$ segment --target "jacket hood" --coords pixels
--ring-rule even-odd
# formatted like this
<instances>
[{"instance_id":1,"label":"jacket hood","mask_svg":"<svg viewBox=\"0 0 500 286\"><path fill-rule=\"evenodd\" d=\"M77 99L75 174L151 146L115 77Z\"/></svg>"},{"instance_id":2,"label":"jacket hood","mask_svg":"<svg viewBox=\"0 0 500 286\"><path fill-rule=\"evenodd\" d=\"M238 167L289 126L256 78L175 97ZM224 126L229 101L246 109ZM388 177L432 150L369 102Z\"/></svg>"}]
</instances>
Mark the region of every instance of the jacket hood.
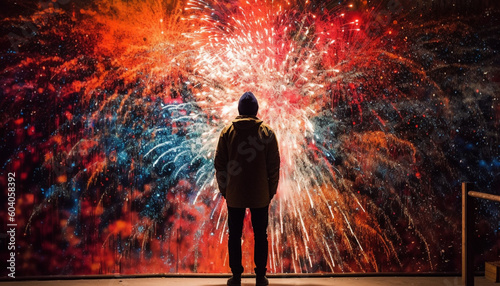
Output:
<instances>
[{"instance_id":1,"label":"jacket hood","mask_svg":"<svg viewBox=\"0 0 500 286\"><path fill-rule=\"evenodd\" d=\"M263 121L259 119L255 116L239 115L233 121L233 126L237 129L247 130L250 129L257 127L261 125Z\"/></svg>"},{"instance_id":2,"label":"jacket hood","mask_svg":"<svg viewBox=\"0 0 500 286\"><path fill-rule=\"evenodd\" d=\"M257 113L259 108L258 102L256 98L252 92L245 92L241 97L239 100L238 106L238 110L240 115L254 116L258 114Z\"/></svg>"}]
</instances>

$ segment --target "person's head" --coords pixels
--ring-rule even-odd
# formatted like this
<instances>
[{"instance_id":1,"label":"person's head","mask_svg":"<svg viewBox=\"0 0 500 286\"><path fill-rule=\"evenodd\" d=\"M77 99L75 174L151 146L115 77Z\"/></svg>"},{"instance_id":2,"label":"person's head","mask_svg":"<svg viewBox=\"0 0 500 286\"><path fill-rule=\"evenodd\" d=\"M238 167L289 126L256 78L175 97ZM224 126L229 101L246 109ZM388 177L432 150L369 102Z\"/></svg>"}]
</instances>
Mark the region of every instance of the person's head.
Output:
<instances>
[{"instance_id":1,"label":"person's head","mask_svg":"<svg viewBox=\"0 0 500 286\"><path fill-rule=\"evenodd\" d=\"M245 92L240 98L239 100L238 107L239 114L241 115L256 116L259 108L258 102L256 98L252 92Z\"/></svg>"}]
</instances>

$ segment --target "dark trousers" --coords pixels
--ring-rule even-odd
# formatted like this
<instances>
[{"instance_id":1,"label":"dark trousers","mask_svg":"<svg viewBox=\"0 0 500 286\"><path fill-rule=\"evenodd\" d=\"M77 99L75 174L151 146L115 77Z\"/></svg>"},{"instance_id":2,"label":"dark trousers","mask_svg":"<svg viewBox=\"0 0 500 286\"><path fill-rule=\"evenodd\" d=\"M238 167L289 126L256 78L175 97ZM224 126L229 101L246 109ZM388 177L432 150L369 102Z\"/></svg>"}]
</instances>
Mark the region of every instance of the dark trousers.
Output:
<instances>
[{"instance_id":1,"label":"dark trousers","mask_svg":"<svg viewBox=\"0 0 500 286\"><path fill-rule=\"evenodd\" d=\"M268 248L267 232L268 222L268 206L261 208L250 208L252 226L254 234L254 260L256 267L254 272L258 275L265 275L267 270ZM228 206L228 219L229 237L228 241L229 261L230 267L234 276L243 273L244 269L242 265L242 256L241 241L243 225L246 209L244 208L233 208Z\"/></svg>"}]
</instances>

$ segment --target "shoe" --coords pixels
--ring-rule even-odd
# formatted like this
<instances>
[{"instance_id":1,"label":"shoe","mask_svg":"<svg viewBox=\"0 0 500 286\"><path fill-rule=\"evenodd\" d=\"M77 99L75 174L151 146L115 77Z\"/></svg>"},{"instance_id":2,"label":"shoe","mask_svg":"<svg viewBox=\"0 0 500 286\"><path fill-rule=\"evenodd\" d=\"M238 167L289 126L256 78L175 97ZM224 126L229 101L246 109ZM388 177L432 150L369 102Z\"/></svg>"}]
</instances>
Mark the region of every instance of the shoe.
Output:
<instances>
[{"instance_id":1,"label":"shoe","mask_svg":"<svg viewBox=\"0 0 500 286\"><path fill-rule=\"evenodd\" d=\"M229 286L241 286L241 276L238 276L234 275L228 279L227 284Z\"/></svg>"},{"instance_id":2,"label":"shoe","mask_svg":"<svg viewBox=\"0 0 500 286\"><path fill-rule=\"evenodd\" d=\"M267 277L265 276L257 276L256 279L256 286L265 286L269 285L269 282Z\"/></svg>"}]
</instances>

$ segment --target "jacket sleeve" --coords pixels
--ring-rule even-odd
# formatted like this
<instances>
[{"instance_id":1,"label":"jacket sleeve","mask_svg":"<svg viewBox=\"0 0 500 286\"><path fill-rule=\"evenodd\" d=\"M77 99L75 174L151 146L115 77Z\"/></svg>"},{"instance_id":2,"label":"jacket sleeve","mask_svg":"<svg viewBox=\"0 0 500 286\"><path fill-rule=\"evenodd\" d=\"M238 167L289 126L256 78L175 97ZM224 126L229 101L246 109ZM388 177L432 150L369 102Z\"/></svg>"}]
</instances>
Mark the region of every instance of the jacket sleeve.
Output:
<instances>
[{"instance_id":1,"label":"jacket sleeve","mask_svg":"<svg viewBox=\"0 0 500 286\"><path fill-rule=\"evenodd\" d=\"M225 128L220 135L215 154L214 165L216 178L219 190L224 197L226 196L227 179L227 170L228 152L226 140L224 134Z\"/></svg>"},{"instance_id":2,"label":"jacket sleeve","mask_svg":"<svg viewBox=\"0 0 500 286\"><path fill-rule=\"evenodd\" d=\"M268 182L270 199L276 194L279 180L280 166L280 157L278 143L274 132L271 132L271 137L268 146L267 160Z\"/></svg>"}]
</instances>

